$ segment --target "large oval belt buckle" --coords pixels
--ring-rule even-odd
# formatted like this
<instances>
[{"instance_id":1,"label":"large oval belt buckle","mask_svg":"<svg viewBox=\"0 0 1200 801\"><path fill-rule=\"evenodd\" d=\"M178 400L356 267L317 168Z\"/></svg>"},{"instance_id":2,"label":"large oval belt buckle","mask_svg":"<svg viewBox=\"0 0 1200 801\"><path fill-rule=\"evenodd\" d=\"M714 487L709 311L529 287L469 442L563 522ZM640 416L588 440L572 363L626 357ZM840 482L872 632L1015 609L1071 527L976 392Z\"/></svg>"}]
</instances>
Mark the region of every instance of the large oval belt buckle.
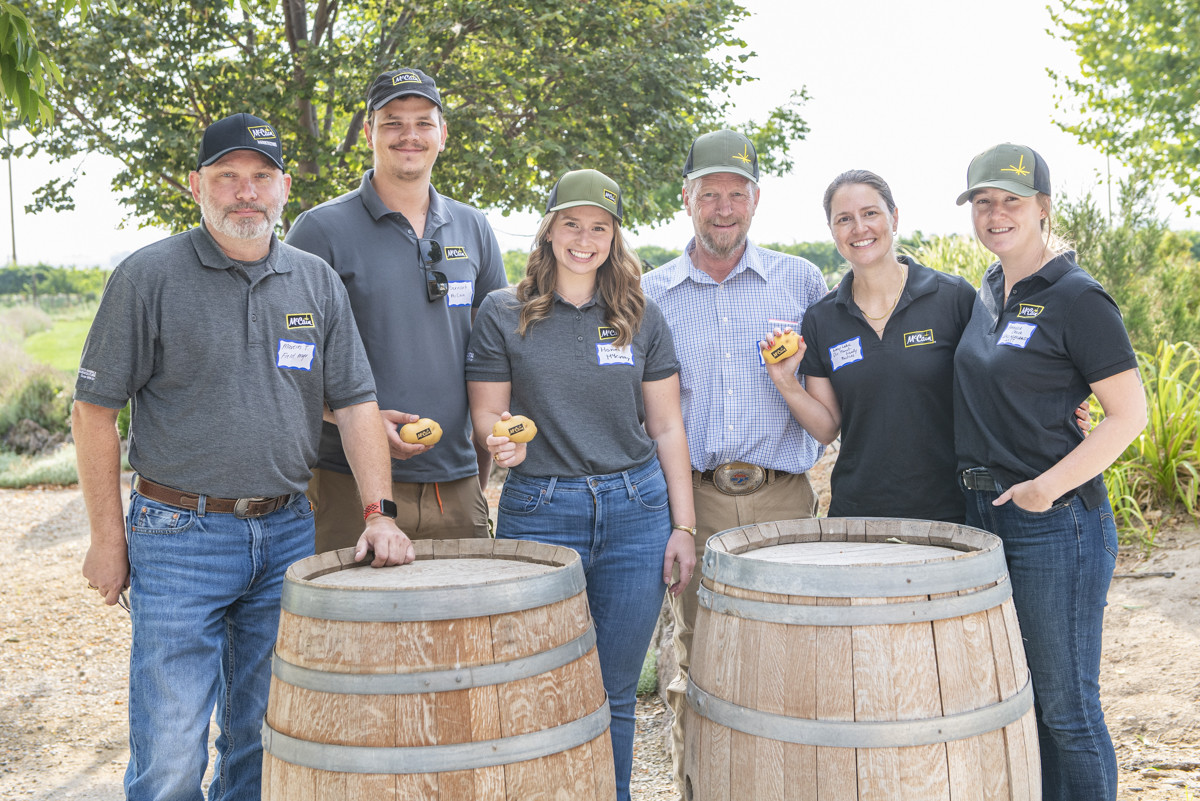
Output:
<instances>
[{"instance_id":1,"label":"large oval belt buckle","mask_svg":"<svg viewBox=\"0 0 1200 801\"><path fill-rule=\"evenodd\" d=\"M714 469L713 478L714 484L719 491L725 494L738 496L753 493L762 486L766 479L766 472L764 468L744 462L729 462Z\"/></svg>"}]
</instances>

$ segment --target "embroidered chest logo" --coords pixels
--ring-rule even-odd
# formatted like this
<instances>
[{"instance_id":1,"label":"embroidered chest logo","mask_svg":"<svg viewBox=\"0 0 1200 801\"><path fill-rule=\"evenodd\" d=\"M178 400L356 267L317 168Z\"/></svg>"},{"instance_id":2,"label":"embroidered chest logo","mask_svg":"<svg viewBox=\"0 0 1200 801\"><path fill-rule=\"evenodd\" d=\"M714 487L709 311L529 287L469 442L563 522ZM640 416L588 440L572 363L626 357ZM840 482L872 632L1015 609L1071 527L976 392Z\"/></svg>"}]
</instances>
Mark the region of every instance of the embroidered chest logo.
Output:
<instances>
[{"instance_id":1,"label":"embroidered chest logo","mask_svg":"<svg viewBox=\"0 0 1200 801\"><path fill-rule=\"evenodd\" d=\"M446 260L456 260L467 259L468 255L464 246L443 246L443 255Z\"/></svg>"},{"instance_id":2,"label":"embroidered chest logo","mask_svg":"<svg viewBox=\"0 0 1200 801\"><path fill-rule=\"evenodd\" d=\"M615 340L618 336L618 332L615 327L607 326L600 326L598 329L598 338L600 341Z\"/></svg>"},{"instance_id":3,"label":"embroidered chest logo","mask_svg":"<svg viewBox=\"0 0 1200 801\"><path fill-rule=\"evenodd\" d=\"M931 344L935 344L935 338L932 329L927 329L922 331L908 332L904 334L904 347L907 348Z\"/></svg>"},{"instance_id":4,"label":"embroidered chest logo","mask_svg":"<svg viewBox=\"0 0 1200 801\"><path fill-rule=\"evenodd\" d=\"M1021 304L1017 316L1020 319L1030 319L1038 317L1044 310L1044 306L1029 304Z\"/></svg>"},{"instance_id":5,"label":"embroidered chest logo","mask_svg":"<svg viewBox=\"0 0 1200 801\"><path fill-rule=\"evenodd\" d=\"M313 313L294 313L286 315L286 325L287 329L315 328L315 323Z\"/></svg>"}]
</instances>

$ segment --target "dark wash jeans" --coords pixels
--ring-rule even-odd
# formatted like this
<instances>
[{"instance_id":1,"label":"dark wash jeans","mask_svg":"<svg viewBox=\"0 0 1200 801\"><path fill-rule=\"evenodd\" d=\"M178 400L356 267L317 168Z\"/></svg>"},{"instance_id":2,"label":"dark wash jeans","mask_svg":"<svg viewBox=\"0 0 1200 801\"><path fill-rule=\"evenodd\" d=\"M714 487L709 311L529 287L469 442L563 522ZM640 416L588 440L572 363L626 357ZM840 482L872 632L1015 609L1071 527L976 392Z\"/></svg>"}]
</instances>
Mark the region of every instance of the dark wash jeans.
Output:
<instances>
[{"instance_id":1,"label":"dark wash jeans","mask_svg":"<svg viewBox=\"0 0 1200 801\"><path fill-rule=\"evenodd\" d=\"M995 533L1002 539L1013 588L1013 596L1034 688L1042 772L1043 801L1116 801L1117 771L1115 753L1100 705L1099 680L1103 615L1117 552L1117 533L1109 501L1090 511L1077 496L1042 513L1027 512L1011 501L997 508L991 504L999 495L990 491L964 490L967 502L967 524Z\"/></svg>"}]
</instances>

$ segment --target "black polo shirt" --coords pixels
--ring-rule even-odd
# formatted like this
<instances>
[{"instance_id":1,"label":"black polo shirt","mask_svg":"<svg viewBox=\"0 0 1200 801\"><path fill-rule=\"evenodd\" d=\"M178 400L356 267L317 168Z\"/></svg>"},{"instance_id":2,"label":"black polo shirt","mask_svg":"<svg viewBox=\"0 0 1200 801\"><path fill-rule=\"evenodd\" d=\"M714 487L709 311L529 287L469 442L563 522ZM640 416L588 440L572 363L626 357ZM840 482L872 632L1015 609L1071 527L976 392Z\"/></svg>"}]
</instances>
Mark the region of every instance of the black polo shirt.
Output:
<instances>
[{"instance_id":1,"label":"black polo shirt","mask_svg":"<svg viewBox=\"0 0 1200 801\"><path fill-rule=\"evenodd\" d=\"M802 374L830 379L841 413L841 449L832 473L830 516L868 516L963 521L965 506L955 476L952 375L954 352L968 320L975 293L968 281L926 268L910 258L899 257L908 264L908 279L881 339L876 335L853 300L853 274L848 274L839 287L807 310L801 327L807 349L800 368Z\"/></svg>"},{"instance_id":2,"label":"black polo shirt","mask_svg":"<svg viewBox=\"0 0 1200 801\"><path fill-rule=\"evenodd\" d=\"M1092 392L1089 385L1138 366L1118 307L1100 284L1075 263L1075 254L1070 251L1048 262L1037 272L1013 285L1007 304L1003 301L1004 275L998 262L987 270L968 325L955 356L955 436L959 470L985 466L1004 488L1035 478L1058 462L1084 439L1075 422L1075 408ZM1101 476L1096 476L1077 489L1088 508L1095 508L1107 494Z\"/></svg>"}]
</instances>

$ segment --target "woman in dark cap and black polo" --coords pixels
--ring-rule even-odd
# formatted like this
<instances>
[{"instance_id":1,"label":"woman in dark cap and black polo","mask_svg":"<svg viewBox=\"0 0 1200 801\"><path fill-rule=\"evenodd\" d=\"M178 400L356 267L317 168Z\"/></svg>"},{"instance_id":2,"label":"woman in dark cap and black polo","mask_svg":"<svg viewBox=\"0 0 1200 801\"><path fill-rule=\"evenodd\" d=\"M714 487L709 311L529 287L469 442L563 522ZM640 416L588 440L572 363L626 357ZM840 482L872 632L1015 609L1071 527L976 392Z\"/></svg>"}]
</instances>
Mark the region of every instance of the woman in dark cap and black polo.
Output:
<instances>
[{"instance_id":1,"label":"woman in dark cap and black polo","mask_svg":"<svg viewBox=\"0 0 1200 801\"><path fill-rule=\"evenodd\" d=\"M680 404L679 368L670 332L658 307L641 293L639 261L621 237L622 200L618 184L594 169L567 172L554 187L522 280L515 289L494 291L481 304L470 339L466 373L476 443L490 451L497 463L510 469L499 504L496 537L533 540L574 548L583 560L589 604L597 632L597 650L612 714L611 727L618 799L629 800L637 681L661 607L665 582L676 595L689 583L695 562L694 517L690 466ZM493 424L511 412L532 417L540 433L528 444L492 435Z\"/></svg>"},{"instance_id":2,"label":"woman in dark cap and black polo","mask_svg":"<svg viewBox=\"0 0 1200 801\"><path fill-rule=\"evenodd\" d=\"M1035 694L1044 799L1115 800L1117 776L1115 755L1100 706L1098 683L1103 612L1115 561L1118 537L1102 474L1137 436L1146 423L1146 405L1135 358L1117 306L1100 284L1075 263L1075 254L1053 234L1049 174L1045 161L1029 147L1003 143L975 157L968 170L968 186L957 202L970 204L976 236L1000 260L989 268L955 354L955 435L958 464L967 499L967 523L993 532L1003 540ZM1074 423L1074 408L1093 392L1106 415L1085 440Z\"/></svg>"}]
</instances>

